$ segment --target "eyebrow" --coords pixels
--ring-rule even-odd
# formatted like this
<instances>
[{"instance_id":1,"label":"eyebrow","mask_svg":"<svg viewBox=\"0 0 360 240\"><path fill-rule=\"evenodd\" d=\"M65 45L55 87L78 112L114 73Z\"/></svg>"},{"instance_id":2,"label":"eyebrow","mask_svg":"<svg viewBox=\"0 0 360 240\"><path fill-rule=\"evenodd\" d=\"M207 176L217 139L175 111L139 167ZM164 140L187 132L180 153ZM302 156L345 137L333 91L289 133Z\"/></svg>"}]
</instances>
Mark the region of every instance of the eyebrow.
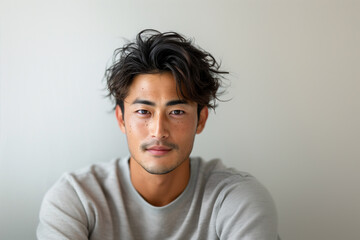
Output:
<instances>
[{"instance_id":1,"label":"eyebrow","mask_svg":"<svg viewBox=\"0 0 360 240\"><path fill-rule=\"evenodd\" d=\"M146 105L155 106L155 103L147 100L136 99L132 104L142 104Z\"/></svg>"},{"instance_id":2,"label":"eyebrow","mask_svg":"<svg viewBox=\"0 0 360 240\"><path fill-rule=\"evenodd\" d=\"M166 106L170 106L182 104L187 104L189 103L185 100L173 100L168 102L167 101Z\"/></svg>"},{"instance_id":3,"label":"eyebrow","mask_svg":"<svg viewBox=\"0 0 360 240\"><path fill-rule=\"evenodd\" d=\"M137 99L131 104L142 104L151 106L155 106L156 104L153 102L147 100ZM185 100L172 100L168 102L167 101L166 106L172 106L182 104L187 104L189 103Z\"/></svg>"}]
</instances>

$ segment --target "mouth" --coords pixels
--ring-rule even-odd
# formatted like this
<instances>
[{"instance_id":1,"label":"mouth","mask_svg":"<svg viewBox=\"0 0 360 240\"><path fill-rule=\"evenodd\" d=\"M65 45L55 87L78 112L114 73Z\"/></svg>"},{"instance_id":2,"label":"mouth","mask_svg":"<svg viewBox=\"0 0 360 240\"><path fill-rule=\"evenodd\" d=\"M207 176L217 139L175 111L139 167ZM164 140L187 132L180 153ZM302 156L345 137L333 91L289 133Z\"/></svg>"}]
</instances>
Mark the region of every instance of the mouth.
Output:
<instances>
[{"instance_id":1,"label":"mouth","mask_svg":"<svg viewBox=\"0 0 360 240\"><path fill-rule=\"evenodd\" d=\"M168 147L162 146L151 146L153 147L146 148L146 151L155 156L161 156L165 155L171 151L173 149Z\"/></svg>"}]
</instances>

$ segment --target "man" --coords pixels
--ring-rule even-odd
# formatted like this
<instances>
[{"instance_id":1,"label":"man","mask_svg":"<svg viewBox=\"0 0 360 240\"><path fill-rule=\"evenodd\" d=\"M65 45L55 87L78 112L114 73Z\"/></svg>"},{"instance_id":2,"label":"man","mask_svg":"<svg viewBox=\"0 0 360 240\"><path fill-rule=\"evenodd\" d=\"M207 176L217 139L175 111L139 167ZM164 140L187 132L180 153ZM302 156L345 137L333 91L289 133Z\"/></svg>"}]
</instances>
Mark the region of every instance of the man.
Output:
<instances>
[{"instance_id":1,"label":"man","mask_svg":"<svg viewBox=\"0 0 360 240\"><path fill-rule=\"evenodd\" d=\"M278 238L276 212L272 199L263 186L248 174L227 168L218 160L206 162L199 158L190 158L195 136L203 131L208 115L208 108L214 108L221 77L225 72L219 70L219 65L210 54L196 47L188 40L174 32L161 33L154 30L144 30L137 35L136 41L128 44L116 51L114 63L106 72L109 95L116 99L115 113L120 129L126 134L130 156L107 163L96 164L82 170L66 174L49 190L43 201L40 213L40 221L37 231L38 239L96 239L100 240L115 239L239 239L274 240Z\"/></svg>"}]
</instances>

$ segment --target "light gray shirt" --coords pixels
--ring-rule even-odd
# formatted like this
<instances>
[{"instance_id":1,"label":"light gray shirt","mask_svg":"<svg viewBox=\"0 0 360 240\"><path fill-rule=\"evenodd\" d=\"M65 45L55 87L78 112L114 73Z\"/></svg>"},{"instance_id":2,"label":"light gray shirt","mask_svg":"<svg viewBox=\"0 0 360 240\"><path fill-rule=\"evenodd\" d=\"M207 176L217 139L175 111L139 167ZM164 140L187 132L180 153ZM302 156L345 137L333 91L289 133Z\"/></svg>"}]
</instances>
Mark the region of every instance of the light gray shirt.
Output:
<instances>
[{"instance_id":1,"label":"light gray shirt","mask_svg":"<svg viewBox=\"0 0 360 240\"><path fill-rule=\"evenodd\" d=\"M40 214L40 220L37 231L38 240L61 240L65 239L78 240L89 239L93 240L138 239L207 239L278 240L276 211L272 199L267 190L253 177L246 173L227 168L218 160L214 160L207 162L199 158L191 158L191 173L189 182L185 190L171 203L162 207L155 207L145 201L132 185L129 171L128 158L124 158L105 163L95 164L85 169L71 173L64 174L46 194L42 203Z\"/></svg>"}]
</instances>

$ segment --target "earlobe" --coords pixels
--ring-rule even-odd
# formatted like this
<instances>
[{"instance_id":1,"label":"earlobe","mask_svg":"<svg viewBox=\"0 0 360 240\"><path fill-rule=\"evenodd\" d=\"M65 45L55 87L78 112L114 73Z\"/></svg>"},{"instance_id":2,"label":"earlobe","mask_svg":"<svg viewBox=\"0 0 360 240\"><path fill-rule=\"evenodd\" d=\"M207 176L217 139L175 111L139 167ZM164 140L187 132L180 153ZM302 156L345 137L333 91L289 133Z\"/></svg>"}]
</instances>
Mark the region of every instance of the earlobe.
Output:
<instances>
[{"instance_id":1,"label":"earlobe","mask_svg":"<svg viewBox=\"0 0 360 240\"><path fill-rule=\"evenodd\" d=\"M118 106L120 105L116 105L115 112L115 113L117 120L119 126L122 132L125 133L125 125L122 111L120 107Z\"/></svg>"},{"instance_id":2,"label":"earlobe","mask_svg":"<svg viewBox=\"0 0 360 240\"><path fill-rule=\"evenodd\" d=\"M198 134L202 132L205 126L208 116L208 107L204 106L200 112L198 124L196 132Z\"/></svg>"}]
</instances>

